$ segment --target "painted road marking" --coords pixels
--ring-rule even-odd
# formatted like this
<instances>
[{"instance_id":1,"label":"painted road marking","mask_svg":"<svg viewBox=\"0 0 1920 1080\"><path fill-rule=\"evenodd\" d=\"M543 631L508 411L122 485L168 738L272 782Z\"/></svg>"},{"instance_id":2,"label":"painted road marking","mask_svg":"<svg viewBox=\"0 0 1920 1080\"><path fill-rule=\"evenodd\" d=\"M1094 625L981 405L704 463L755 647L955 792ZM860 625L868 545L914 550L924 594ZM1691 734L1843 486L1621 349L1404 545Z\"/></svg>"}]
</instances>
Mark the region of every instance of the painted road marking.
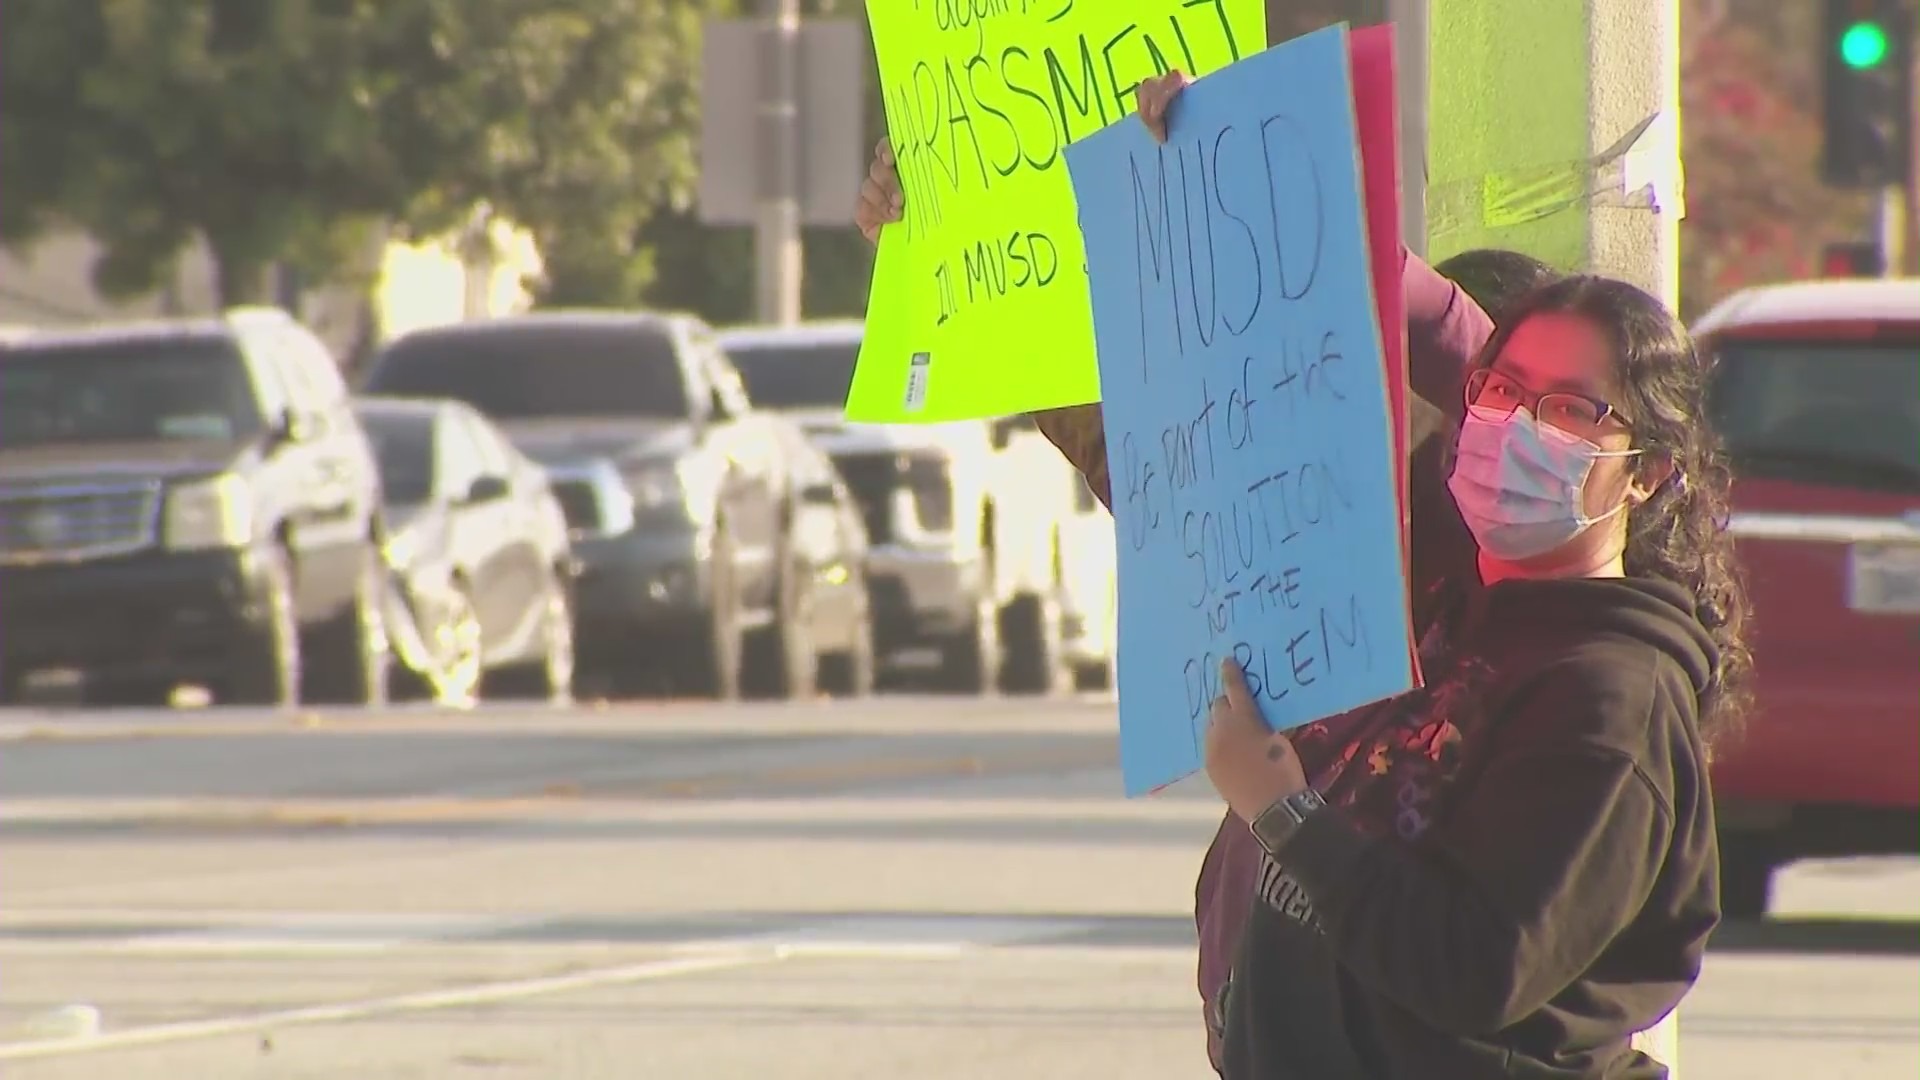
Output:
<instances>
[{"instance_id":1,"label":"painted road marking","mask_svg":"<svg viewBox=\"0 0 1920 1080\"><path fill-rule=\"evenodd\" d=\"M1094 923L1059 919L1008 917L918 917L878 918L857 916L828 920L751 936L747 940L795 951L900 947L937 952L957 952L1008 947L1035 940L1091 930Z\"/></svg>"},{"instance_id":2,"label":"painted road marking","mask_svg":"<svg viewBox=\"0 0 1920 1080\"><path fill-rule=\"evenodd\" d=\"M359 953L382 952L413 945L475 940L540 923L539 917L509 918L474 916L415 916L368 914L319 914L289 919L282 917L258 923L175 930L135 936L118 942L119 950L137 953L252 954L275 953Z\"/></svg>"},{"instance_id":3,"label":"painted road marking","mask_svg":"<svg viewBox=\"0 0 1920 1080\"><path fill-rule=\"evenodd\" d=\"M0 919L0 951L47 953L103 953L153 956L223 954L353 954L438 945L562 945L596 941L704 953L747 950L774 951L790 955L946 955L1075 937L1099 931L1103 921L1096 917L961 915L855 915L819 918L758 913L664 914L627 920L632 936L580 937L579 926L599 926L592 915L398 915L379 913L237 913L197 915L127 912L96 925L65 920Z\"/></svg>"},{"instance_id":4,"label":"painted road marking","mask_svg":"<svg viewBox=\"0 0 1920 1080\"><path fill-rule=\"evenodd\" d=\"M956 958L971 952L1021 945L1094 927L1094 921L1040 917L838 917L758 932L698 936L664 944L672 958L523 979L471 983L463 986L326 1004L110 1030L97 1034L0 1042L0 1062L126 1049L303 1025L348 1022L398 1014L478 1006L563 993L769 965L795 959L919 960ZM72 942L80 946L108 944L120 951L161 955L212 950L238 952L297 950L335 952L361 947L384 949L446 942L541 921L521 918L358 916L331 913L237 926L136 936L115 941Z\"/></svg>"},{"instance_id":5,"label":"painted road marking","mask_svg":"<svg viewBox=\"0 0 1920 1080\"><path fill-rule=\"evenodd\" d=\"M779 963L784 958L774 952L692 956L576 971L562 975L475 983L435 990L296 1008L222 1016L109 1031L93 1037L37 1039L0 1044L0 1061L13 1061L119 1050L304 1025L347 1022L383 1016L486 1005L576 991L640 983Z\"/></svg>"}]
</instances>

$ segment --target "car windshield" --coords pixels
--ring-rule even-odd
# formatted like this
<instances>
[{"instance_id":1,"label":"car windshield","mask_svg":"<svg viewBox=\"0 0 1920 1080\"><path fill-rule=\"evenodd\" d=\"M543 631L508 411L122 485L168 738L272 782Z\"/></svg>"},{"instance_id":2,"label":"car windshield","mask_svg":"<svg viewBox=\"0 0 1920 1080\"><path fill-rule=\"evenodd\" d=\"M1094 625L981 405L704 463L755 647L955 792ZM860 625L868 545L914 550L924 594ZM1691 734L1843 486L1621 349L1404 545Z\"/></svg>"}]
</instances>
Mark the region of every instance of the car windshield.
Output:
<instances>
[{"instance_id":1,"label":"car windshield","mask_svg":"<svg viewBox=\"0 0 1920 1080\"><path fill-rule=\"evenodd\" d=\"M360 419L373 447L386 501L393 505L416 505L428 501L433 491L435 478L434 423L429 415L363 414Z\"/></svg>"},{"instance_id":2,"label":"car windshield","mask_svg":"<svg viewBox=\"0 0 1920 1080\"><path fill-rule=\"evenodd\" d=\"M1731 341L1719 345L1711 408L1739 476L1791 480L1867 490L1920 494L1920 351L1913 343L1753 342Z\"/></svg>"},{"instance_id":3,"label":"car windshield","mask_svg":"<svg viewBox=\"0 0 1920 1080\"><path fill-rule=\"evenodd\" d=\"M99 343L17 344L0 349L0 447L17 448L62 443L168 440L242 441L258 436L266 425L239 353L221 338L196 339L129 339Z\"/></svg>"},{"instance_id":4,"label":"car windshield","mask_svg":"<svg viewBox=\"0 0 1920 1080\"><path fill-rule=\"evenodd\" d=\"M366 387L370 392L389 395L456 398L499 420L555 417L633 417L686 419L691 403L674 344L663 326L637 321L618 325L502 324L481 330L467 329L454 333L419 333L392 342L376 360Z\"/></svg>"},{"instance_id":5,"label":"car windshield","mask_svg":"<svg viewBox=\"0 0 1920 1080\"><path fill-rule=\"evenodd\" d=\"M860 345L857 340L813 341L768 339L727 343L726 350L743 377L749 398L757 406L776 410L838 408L846 402Z\"/></svg>"}]
</instances>

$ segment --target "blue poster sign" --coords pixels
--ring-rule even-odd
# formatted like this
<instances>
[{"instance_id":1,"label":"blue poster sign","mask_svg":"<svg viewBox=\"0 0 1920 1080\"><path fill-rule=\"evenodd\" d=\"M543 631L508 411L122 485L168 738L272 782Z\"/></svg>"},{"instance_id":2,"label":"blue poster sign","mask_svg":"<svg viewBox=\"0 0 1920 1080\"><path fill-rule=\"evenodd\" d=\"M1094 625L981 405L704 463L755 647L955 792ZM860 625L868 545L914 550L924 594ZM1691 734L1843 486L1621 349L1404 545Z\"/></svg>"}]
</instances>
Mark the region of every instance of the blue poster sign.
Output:
<instances>
[{"instance_id":1,"label":"blue poster sign","mask_svg":"<svg viewBox=\"0 0 1920 1080\"><path fill-rule=\"evenodd\" d=\"M1388 394L1372 287L1346 29L1334 26L1257 54L1199 80L1175 101L1164 146L1131 116L1076 143L1065 151L1087 253L1119 555L1120 631L1118 669L1122 769L1129 796L1152 791L1196 771L1223 658L1240 661L1269 724L1280 731L1403 692L1414 682Z\"/></svg>"}]
</instances>

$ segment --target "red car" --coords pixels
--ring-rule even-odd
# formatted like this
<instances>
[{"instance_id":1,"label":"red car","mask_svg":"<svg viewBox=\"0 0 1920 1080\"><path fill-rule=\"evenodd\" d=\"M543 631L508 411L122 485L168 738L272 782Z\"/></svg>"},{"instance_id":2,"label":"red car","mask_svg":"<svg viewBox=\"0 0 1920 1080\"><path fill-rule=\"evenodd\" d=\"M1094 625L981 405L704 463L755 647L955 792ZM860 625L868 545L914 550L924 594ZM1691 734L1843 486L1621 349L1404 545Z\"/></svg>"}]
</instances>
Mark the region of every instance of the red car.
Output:
<instances>
[{"instance_id":1,"label":"red car","mask_svg":"<svg viewBox=\"0 0 1920 1080\"><path fill-rule=\"evenodd\" d=\"M1696 337L1717 357L1711 405L1735 467L1733 530L1753 597L1756 705L1744 736L1716 753L1713 776L1720 829L1723 907L1730 918L1764 916L1774 870L1798 856L1920 853L1920 279L1810 282L1744 290L1718 305L1695 326Z\"/></svg>"}]
</instances>

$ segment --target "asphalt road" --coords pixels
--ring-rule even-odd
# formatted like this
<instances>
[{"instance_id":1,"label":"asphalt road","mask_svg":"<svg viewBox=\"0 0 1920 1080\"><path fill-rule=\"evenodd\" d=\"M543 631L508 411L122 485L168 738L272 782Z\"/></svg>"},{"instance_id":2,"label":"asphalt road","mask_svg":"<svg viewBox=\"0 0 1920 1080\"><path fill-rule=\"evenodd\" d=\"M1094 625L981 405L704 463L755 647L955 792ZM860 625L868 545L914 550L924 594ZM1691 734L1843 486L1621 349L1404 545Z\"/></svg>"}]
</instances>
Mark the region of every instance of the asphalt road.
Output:
<instances>
[{"instance_id":1,"label":"asphalt road","mask_svg":"<svg viewBox=\"0 0 1920 1080\"><path fill-rule=\"evenodd\" d=\"M1209 793L1191 785L1145 801L1119 799L1110 704L892 698L851 706L705 708L689 704L461 714L0 713L0 1075L10 1080L506 1080L1024 1078L1203 1080L1206 1070L1192 978L1191 878L1219 810ZM1920 1071L1920 860L1866 860L1798 866L1787 875L1774 921L1724 930L1683 1013L1683 1077L1907 1080Z\"/></svg>"}]
</instances>

